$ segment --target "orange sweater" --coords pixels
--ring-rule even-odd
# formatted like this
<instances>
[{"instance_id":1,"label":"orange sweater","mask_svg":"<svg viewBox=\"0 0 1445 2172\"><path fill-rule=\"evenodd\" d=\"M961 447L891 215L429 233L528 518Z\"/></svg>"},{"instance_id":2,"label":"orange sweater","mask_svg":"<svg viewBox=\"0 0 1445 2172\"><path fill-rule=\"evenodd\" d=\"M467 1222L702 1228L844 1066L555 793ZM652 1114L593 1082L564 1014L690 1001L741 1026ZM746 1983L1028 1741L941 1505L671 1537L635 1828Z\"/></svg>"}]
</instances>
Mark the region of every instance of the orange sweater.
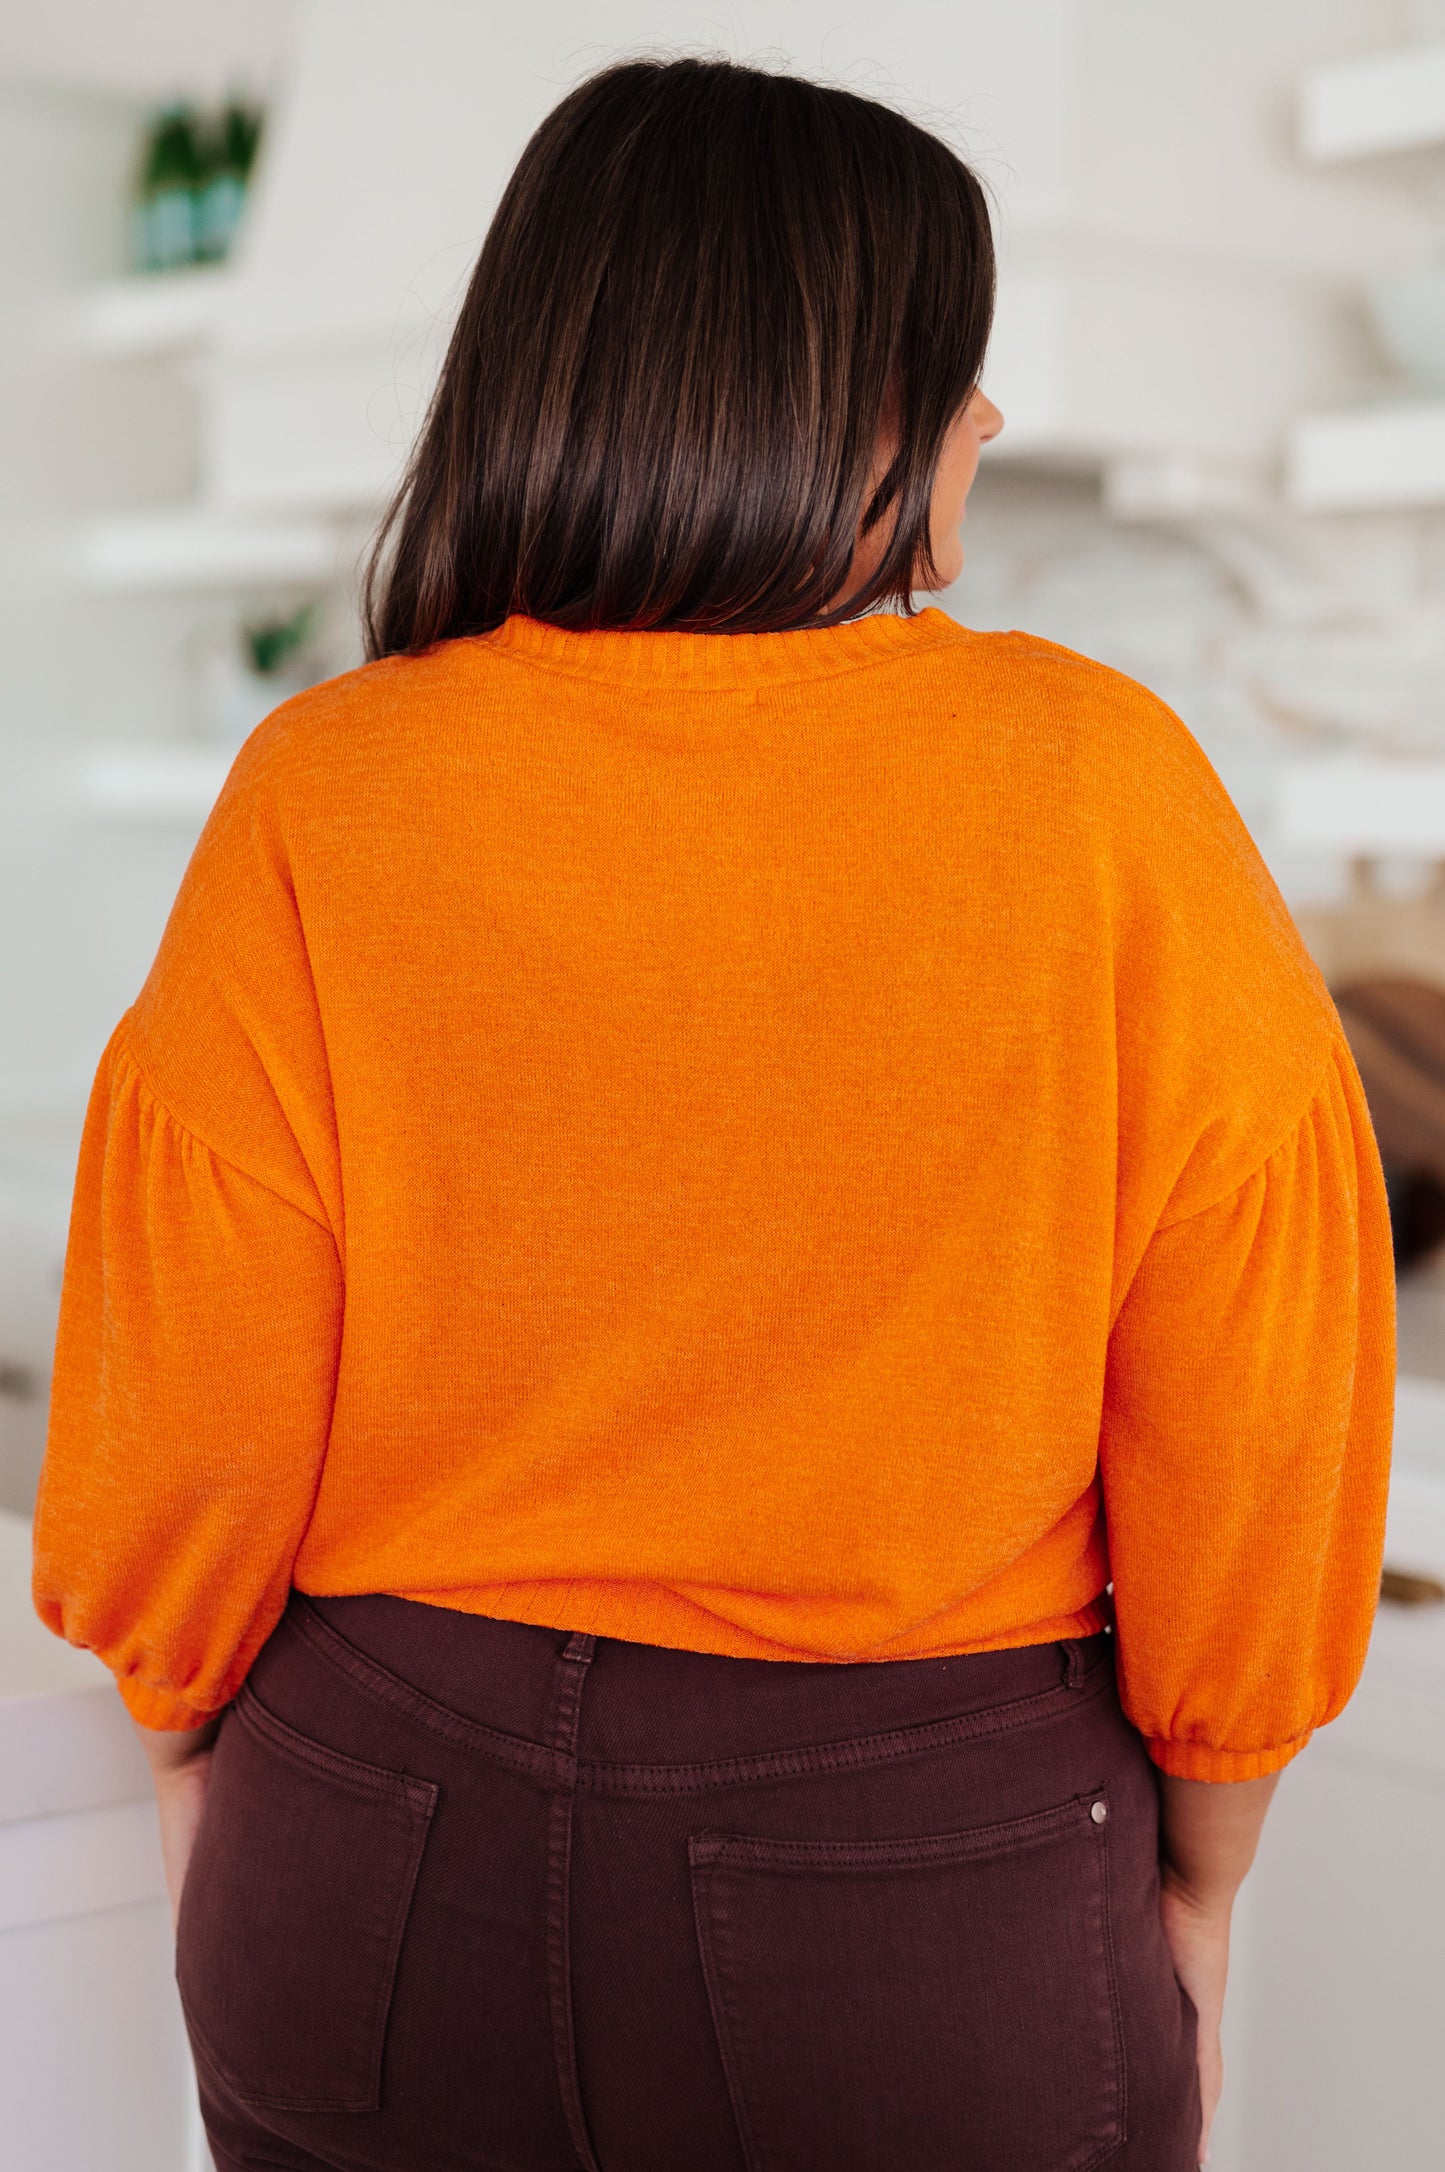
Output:
<instances>
[{"instance_id":1,"label":"orange sweater","mask_svg":"<svg viewBox=\"0 0 1445 2172\"><path fill-rule=\"evenodd\" d=\"M1362 1666L1380 1570L1393 1375L1391 1254L1381 1178L1358 1082L1327 995L1223 788L1178 719L1135 684L1034 638L972 634L934 611L763 637L565 632L516 618L494 635L371 666L291 700L249 739L197 847L151 974L103 1056L80 1158L36 1543L36 1603L53 1629L103 1655L141 1721L184 1728L233 1697L289 1594L388 1592L490 1615L727 1655L863 1661L975 1651L1093 1632L1115 1608L1125 1707L1167 1771L1226 1780L1275 1770L1345 1701Z\"/></svg>"}]
</instances>

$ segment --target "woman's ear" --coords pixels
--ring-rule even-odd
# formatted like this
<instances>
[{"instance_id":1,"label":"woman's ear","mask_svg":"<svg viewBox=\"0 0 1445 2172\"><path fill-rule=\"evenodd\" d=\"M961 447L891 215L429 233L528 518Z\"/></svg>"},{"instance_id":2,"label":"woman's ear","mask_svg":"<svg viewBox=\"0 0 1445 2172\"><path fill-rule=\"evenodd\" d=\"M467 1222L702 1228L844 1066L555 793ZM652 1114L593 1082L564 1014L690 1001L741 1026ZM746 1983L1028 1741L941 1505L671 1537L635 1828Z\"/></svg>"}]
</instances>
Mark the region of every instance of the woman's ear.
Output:
<instances>
[{"instance_id":1,"label":"woman's ear","mask_svg":"<svg viewBox=\"0 0 1445 2172\"><path fill-rule=\"evenodd\" d=\"M1003 426L1002 412L977 387L950 427L937 467L930 509L930 546L935 572L928 585L935 590L949 586L962 572L965 554L960 529L965 516L967 498L977 473L982 445L996 437Z\"/></svg>"}]
</instances>

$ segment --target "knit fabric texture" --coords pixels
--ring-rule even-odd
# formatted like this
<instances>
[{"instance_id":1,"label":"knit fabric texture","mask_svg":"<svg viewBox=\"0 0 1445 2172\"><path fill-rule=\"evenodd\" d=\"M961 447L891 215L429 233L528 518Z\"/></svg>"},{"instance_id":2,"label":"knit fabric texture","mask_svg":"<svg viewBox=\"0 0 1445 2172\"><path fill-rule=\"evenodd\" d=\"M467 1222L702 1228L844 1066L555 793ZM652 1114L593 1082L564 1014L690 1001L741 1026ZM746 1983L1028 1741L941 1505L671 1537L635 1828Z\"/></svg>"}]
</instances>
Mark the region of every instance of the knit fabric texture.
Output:
<instances>
[{"instance_id":1,"label":"knit fabric texture","mask_svg":"<svg viewBox=\"0 0 1445 2172\"><path fill-rule=\"evenodd\" d=\"M1165 1771L1223 1781L1274 1771L1343 1706L1361 1671L1379 1585L1393 1393L1393 1278L1384 1186L1359 1082L1328 994L1226 792L1185 726L1146 690L1033 637L973 633L932 609L783 634L574 633L529 621L359 670L286 702L246 743L197 846L149 977L100 1061L80 1154L36 1537L35 1602L52 1629L102 1655L144 1724L188 1728L232 1698L295 1587L315 1595L384 1592L507 1619L760 1660L869 1662L1021 1646L1115 1626L1125 1707Z\"/></svg>"}]
</instances>

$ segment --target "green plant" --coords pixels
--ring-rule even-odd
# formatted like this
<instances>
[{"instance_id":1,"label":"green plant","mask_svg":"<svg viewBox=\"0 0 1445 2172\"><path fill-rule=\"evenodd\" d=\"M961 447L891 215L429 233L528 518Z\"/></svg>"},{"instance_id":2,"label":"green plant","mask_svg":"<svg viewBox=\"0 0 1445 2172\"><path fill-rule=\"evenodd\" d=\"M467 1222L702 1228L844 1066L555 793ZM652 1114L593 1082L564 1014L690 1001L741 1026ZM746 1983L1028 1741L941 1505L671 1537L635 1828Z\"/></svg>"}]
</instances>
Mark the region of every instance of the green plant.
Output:
<instances>
[{"instance_id":1,"label":"green plant","mask_svg":"<svg viewBox=\"0 0 1445 2172\"><path fill-rule=\"evenodd\" d=\"M218 109L200 110L188 103L175 103L154 114L146 127L135 185L135 260L142 270L170 270L196 262L218 262L228 254L238 228L262 130L261 108L237 96Z\"/></svg>"},{"instance_id":2,"label":"green plant","mask_svg":"<svg viewBox=\"0 0 1445 2172\"><path fill-rule=\"evenodd\" d=\"M271 615L265 618L243 623L240 630L243 650L250 668L261 676L275 675L304 646L314 630L316 606L314 601L306 601L288 616Z\"/></svg>"},{"instance_id":3,"label":"green plant","mask_svg":"<svg viewBox=\"0 0 1445 2172\"><path fill-rule=\"evenodd\" d=\"M244 182L249 178L256 156L262 129L262 114L260 108L234 98L223 109L219 121L220 163Z\"/></svg>"},{"instance_id":4,"label":"green plant","mask_svg":"<svg viewBox=\"0 0 1445 2172\"><path fill-rule=\"evenodd\" d=\"M228 256L238 228L263 124L260 109L234 98L219 111L208 117L201 130L202 172L197 201L197 255L203 261L218 261Z\"/></svg>"}]
</instances>

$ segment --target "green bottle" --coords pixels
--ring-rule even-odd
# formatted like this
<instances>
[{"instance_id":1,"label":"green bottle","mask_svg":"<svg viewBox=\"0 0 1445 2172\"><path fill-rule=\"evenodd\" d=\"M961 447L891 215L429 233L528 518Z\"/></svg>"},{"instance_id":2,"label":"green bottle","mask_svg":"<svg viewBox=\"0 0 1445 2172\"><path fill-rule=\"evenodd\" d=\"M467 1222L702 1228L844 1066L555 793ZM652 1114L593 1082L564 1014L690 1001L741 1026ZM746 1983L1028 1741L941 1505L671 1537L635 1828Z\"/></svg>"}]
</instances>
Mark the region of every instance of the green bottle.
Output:
<instances>
[{"instance_id":1,"label":"green bottle","mask_svg":"<svg viewBox=\"0 0 1445 2172\"><path fill-rule=\"evenodd\" d=\"M201 166L195 114L189 106L177 104L164 109L151 124L143 152L136 213L136 257L141 270L168 271L196 261L198 194Z\"/></svg>"},{"instance_id":2,"label":"green bottle","mask_svg":"<svg viewBox=\"0 0 1445 2172\"><path fill-rule=\"evenodd\" d=\"M198 198L197 254L205 261L220 261L228 254L237 231L261 133L261 114L255 107L233 98L206 129L203 142L203 176Z\"/></svg>"}]
</instances>

